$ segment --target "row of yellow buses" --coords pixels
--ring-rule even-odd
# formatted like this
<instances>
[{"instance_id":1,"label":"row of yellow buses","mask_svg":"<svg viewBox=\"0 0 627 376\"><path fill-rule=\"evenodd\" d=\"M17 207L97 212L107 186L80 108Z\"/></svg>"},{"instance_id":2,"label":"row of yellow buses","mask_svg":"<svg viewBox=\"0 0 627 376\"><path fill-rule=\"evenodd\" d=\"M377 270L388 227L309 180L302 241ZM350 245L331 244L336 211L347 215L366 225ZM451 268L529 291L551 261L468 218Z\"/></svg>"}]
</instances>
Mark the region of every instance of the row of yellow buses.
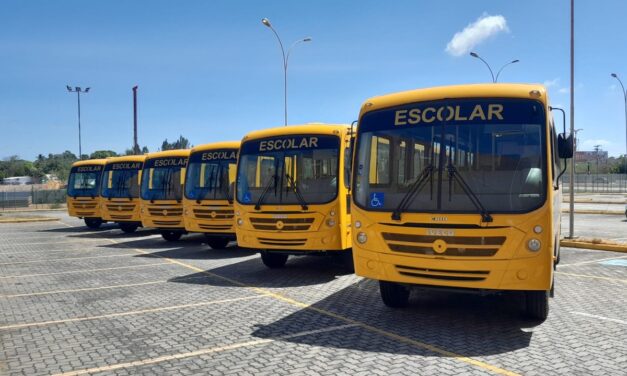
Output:
<instances>
[{"instance_id":1,"label":"row of yellow buses","mask_svg":"<svg viewBox=\"0 0 627 376\"><path fill-rule=\"evenodd\" d=\"M176 240L186 232L205 233L212 248L223 248L234 238L241 247L259 250L263 263L272 269L284 266L290 255L335 254L361 276L379 281L382 302L391 307L406 306L414 287L481 293L517 292L524 297L526 315L545 320L554 287L554 269L559 260L561 177L565 169L564 159L572 158L572 138L555 127L546 89L540 85L514 84L482 84L431 88L398 93L368 99L361 108L356 127L338 124L313 124L275 128L250 132L239 142L215 143L194 148L135 156L77 162L73 167L68 186L68 209L71 215L84 218L88 227L97 227L104 221L118 222L123 231L132 232L140 225L159 229L166 240Z\"/></svg>"}]
</instances>

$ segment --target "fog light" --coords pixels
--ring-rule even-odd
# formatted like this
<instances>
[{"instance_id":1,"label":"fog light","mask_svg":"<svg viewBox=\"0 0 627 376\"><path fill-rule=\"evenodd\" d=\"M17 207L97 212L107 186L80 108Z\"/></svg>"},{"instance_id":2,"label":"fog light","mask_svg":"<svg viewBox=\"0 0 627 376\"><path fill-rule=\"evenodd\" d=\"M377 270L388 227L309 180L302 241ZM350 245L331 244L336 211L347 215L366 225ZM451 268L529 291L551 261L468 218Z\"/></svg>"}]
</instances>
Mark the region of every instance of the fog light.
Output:
<instances>
[{"instance_id":1,"label":"fog light","mask_svg":"<svg viewBox=\"0 0 627 376\"><path fill-rule=\"evenodd\" d=\"M242 218L238 218L237 223L239 226L242 226L244 222Z\"/></svg>"},{"instance_id":2,"label":"fog light","mask_svg":"<svg viewBox=\"0 0 627 376\"><path fill-rule=\"evenodd\" d=\"M538 234L542 233L543 229L542 226L538 225L536 225L533 230L536 234Z\"/></svg>"},{"instance_id":3,"label":"fog light","mask_svg":"<svg viewBox=\"0 0 627 376\"><path fill-rule=\"evenodd\" d=\"M357 236L357 241L361 244L363 244L367 242L367 235L363 232L359 232Z\"/></svg>"},{"instance_id":4,"label":"fog light","mask_svg":"<svg viewBox=\"0 0 627 376\"><path fill-rule=\"evenodd\" d=\"M332 227L335 226L336 223L334 219L330 218L326 220L326 223L328 227Z\"/></svg>"},{"instance_id":5,"label":"fog light","mask_svg":"<svg viewBox=\"0 0 627 376\"><path fill-rule=\"evenodd\" d=\"M541 241L535 238L531 238L527 243L528 249L535 252L540 250L541 246Z\"/></svg>"},{"instance_id":6,"label":"fog light","mask_svg":"<svg viewBox=\"0 0 627 376\"><path fill-rule=\"evenodd\" d=\"M362 223L358 220L356 221L355 222L355 228L360 228L362 227Z\"/></svg>"}]
</instances>

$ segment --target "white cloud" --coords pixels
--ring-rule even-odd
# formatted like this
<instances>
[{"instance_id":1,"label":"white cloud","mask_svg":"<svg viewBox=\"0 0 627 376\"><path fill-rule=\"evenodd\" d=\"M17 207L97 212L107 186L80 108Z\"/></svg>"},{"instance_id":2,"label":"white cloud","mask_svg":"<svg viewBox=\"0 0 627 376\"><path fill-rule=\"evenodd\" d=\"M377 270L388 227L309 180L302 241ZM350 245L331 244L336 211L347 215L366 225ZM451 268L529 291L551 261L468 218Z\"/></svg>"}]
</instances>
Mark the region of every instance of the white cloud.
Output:
<instances>
[{"instance_id":1,"label":"white cloud","mask_svg":"<svg viewBox=\"0 0 627 376\"><path fill-rule=\"evenodd\" d=\"M559 84L559 78L556 78L552 80L547 80L543 82L544 86L548 88L555 87Z\"/></svg>"},{"instance_id":2,"label":"white cloud","mask_svg":"<svg viewBox=\"0 0 627 376\"><path fill-rule=\"evenodd\" d=\"M461 32L457 32L449 42L446 47L446 52L453 56L461 56L470 52L475 47L487 39L500 33L509 31L505 17L501 15L492 16L484 14L475 21L464 28Z\"/></svg>"},{"instance_id":3,"label":"white cloud","mask_svg":"<svg viewBox=\"0 0 627 376\"><path fill-rule=\"evenodd\" d=\"M569 93L569 88L563 87L565 88L561 88L557 91L562 94L566 94Z\"/></svg>"}]
</instances>

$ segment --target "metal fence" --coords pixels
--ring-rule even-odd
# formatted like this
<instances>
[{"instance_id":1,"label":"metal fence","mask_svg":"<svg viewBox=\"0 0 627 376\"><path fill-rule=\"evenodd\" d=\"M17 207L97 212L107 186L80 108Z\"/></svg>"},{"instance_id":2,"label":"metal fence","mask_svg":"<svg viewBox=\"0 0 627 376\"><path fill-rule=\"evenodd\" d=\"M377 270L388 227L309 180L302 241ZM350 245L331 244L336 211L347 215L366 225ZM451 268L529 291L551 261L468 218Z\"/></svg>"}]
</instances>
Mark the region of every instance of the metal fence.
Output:
<instances>
[{"instance_id":1,"label":"metal fence","mask_svg":"<svg viewBox=\"0 0 627 376\"><path fill-rule=\"evenodd\" d=\"M46 189L24 186L3 186L0 190L0 210L3 211L28 208L35 209L58 208L65 204L66 196L66 189Z\"/></svg>"},{"instance_id":2,"label":"metal fence","mask_svg":"<svg viewBox=\"0 0 627 376\"><path fill-rule=\"evenodd\" d=\"M574 189L575 193L627 193L627 174L595 174L579 173L575 174L574 185ZM563 188L565 192L569 192L569 187L570 177L568 173L563 176Z\"/></svg>"}]
</instances>

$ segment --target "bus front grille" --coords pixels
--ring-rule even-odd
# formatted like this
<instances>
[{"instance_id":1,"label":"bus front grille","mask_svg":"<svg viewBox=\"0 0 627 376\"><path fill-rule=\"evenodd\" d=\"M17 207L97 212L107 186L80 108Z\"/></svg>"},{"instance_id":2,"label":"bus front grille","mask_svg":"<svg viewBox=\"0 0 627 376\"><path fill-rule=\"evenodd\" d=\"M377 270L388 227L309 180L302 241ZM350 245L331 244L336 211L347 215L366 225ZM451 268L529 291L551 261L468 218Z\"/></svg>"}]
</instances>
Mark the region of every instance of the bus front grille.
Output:
<instances>
[{"instance_id":1,"label":"bus front grille","mask_svg":"<svg viewBox=\"0 0 627 376\"><path fill-rule=\"evenodd\" d=\"M394 252L424 255L439 255L457 257L488 257L496 255L500 247L504 244L506 237L502 236L443 236L421 235L404 234L384 232L382 235L390 250Z\"/></svg>"},{"instance_id":2,"label":"bus front grille","mask_svg":"<svg viewBox=\"0 0 627 376\"><path fill-rule=\"evenodd\" d=\"M93 210L96 208L97 204L96 202L76 202L72 205L75 210Z\"/></svg>"},{"instance_id":3,"label":"bus front grille","mask_svg":"<svg viewBox=\"0 0 627 376\"><path fill-rule=\"evenodd\" d=\"M481 270L453 270L437 269L413 267L400 265L395 265L396 271L401 275L409 277L445 281L467 281L471 282L476 281L484 281L488 276L490 272Z\"/></svg>"},{"instance_id":4,"label":"bus front grille","mask_svg":"<svg viewBox=\"0 0 627 376\"><path fill-rule=\"evenodd\" d=\"M285 246L302 246L306 244L306 239L291 239L271 238L257 238L259 243L264 245Z\"/></svg>"},{"instance_id":5,"label":"bus front grille","mask_svg":"<svg viewBox=\"0 0 627 376\"><path fill-rule=\"evenodd\" d=\"M113 213L130 212L134 211L136 207L136 204L132 203L109 203L105 205L107 209L108 210Z\"/></svg>"},{"instance_id":6,"label":"bus front grille","mask_svg":"<svg viewBox=\"0 0 627 376\"><path fill-rule=\"evenodd\" d=\"M195 218L199 219L218 220L226 220L234 218L234 211L231 209L206 209L195 208L193 211Z\"/></svg>"},{"instance_id":7,"label":"bus front grille","mask_svg":"<svg viewBox=\"0 0 627 376\"><path fill-rule=\"evenodd\" d=\"M152 206L147 209L151 217L152 216L159 216L163 217L168 216L182 216L184 210L180 207L164 207Z\"/></svg>"},{"instance_id":8,"label":"bus front grille","mask_svg":"<svg viewBox=\"0 0 627 376\"><path fill-rule=\"evenodd\" d=\"M306 231L310 229L314 221L314 217L296 218L274 218L252 217L250 220L253 228L257 230L274 231Z\"/></svg>"},{"instance_id":9,"label":"bus front grille","mask_svg":"<svg viewBox=\"0 0 627 376\"><path fill-rule=\"evenodd\" d=\"M121 215L111 214L110 216L112 220L128 220L132 219L132 215Z\"/></svg>"},{"instance_id":10,"label":"bus front grille","mask_svg":"<svg viewBox=\"0 0 627 376\"><path fill-rule=\"evenodd\" d=\"M202 229L206 230L215 231L227 231L231 229L233 227L230 225L216 225L202 224L197 225Z\"/></svg>"},{"instance_id":11,"label":"bus front grille","mask_svg":"<svg viewBox=\"0 0 627 376\"><path fill-rule=\"evenodd\" d=\"M174 220L153 220L154 225L161 226L170 226L170 227L174 226L178 227L182 227L181 222L182 221Z\"/></svg>"}]
</instances>

